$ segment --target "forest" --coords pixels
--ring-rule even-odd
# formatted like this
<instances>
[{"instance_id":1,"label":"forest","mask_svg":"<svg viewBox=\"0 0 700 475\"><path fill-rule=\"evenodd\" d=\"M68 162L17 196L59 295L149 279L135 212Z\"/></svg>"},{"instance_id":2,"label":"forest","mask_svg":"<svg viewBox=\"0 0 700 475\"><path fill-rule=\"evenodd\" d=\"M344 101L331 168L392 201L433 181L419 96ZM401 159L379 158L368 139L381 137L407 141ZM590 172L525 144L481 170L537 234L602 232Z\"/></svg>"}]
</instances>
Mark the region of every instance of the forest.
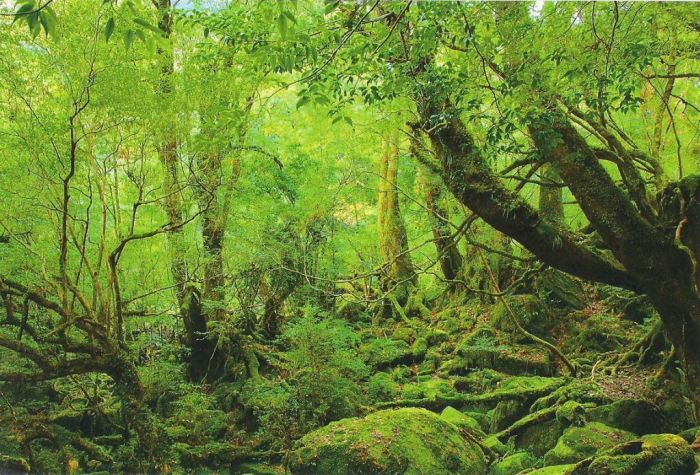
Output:
<instances>
[{"instance_id":1,"label":"forest","mask_svg":"<svg viewBox=\"0 0 700 475\"><path fill-rule=\"evenodd\" d=\"M229 0L8 0L0 3L0 474L127 474L694 475L700 461L700 9L693 3L613 1Z\"/></svg>"}]
</instances>

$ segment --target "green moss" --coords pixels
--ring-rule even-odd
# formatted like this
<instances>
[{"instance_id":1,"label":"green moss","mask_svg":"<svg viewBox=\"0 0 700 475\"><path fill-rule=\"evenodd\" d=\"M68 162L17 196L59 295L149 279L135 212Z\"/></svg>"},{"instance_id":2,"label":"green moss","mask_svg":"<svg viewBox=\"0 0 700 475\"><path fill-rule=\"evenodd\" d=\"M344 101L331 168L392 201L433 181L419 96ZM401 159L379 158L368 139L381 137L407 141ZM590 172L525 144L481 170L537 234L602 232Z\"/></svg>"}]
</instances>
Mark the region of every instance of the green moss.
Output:
<instances>
[{"instance_id":1,"label":"green moss","mask_svg":"<svg viewBox=\"0 0 700 475\"><path fill-rule=\"evenodd\" d=\"M538 459L526 452L518 452L504 458L504 459L492 465L490 469L489 475L516 475L522 471L533 467L538 463Z\"/></svg>"},{"instance_id":2,"label":"green moss","mask_svg":"<svg viewBox=\"0 0 700 475\"><path fill-rule=\"evenodd\" d=\"M399 325L394 330L391 336L391 340L398 340L403 341L409 344L416 338L416 330L412 328L407 326Z\"/></svg>"},{"instance_id":3,"label":"green moss","mask_svg":"<svg viewBox=\"0 0 700 475\"><path fill-rule=\"evenodd\" d=\"M522 327L531 332L540 336L544 336L553 323L550 314L537 297L533 295L513 295L506 298L506 302L515 315ZM509 340L519 342L527 340L527 338L518 330L514 324L511 316L508 312L503 301L499 300L494 306L491 315L491 322L495 328L505 331L509 333Z\"/></svg>"},{"instance_id":4,"label":"green moss","mask_svg":"<svg viewBox=\"0 0 700 475\"><path fill-rule=\"evenodd\" d=\"M384 372L378 372L371 376L367 385L367 394L372 402L381 402L393 400L398 394L399 390L399 386L389 374Z\"/></svg>"},{"instance_id":5,"label":"green moss","mask_svg":"<svg viewBox=\"0 0 700 475\"><path fill-rule=\"evenodd\" d=\"M589 464L585 464L580 467L580 472L592 475L634 475L642 473L646 475L691 475L695 473L696 463L693 450L683 438L672 434L654 434L643 436L639 442L620 445L597 457Z\"/></svg>"},{"instance_id":6,"label":"green moss","mask_svg":"<svg viewBox=\"0 0 700 475\"><path fill-rule=\"evenodd\" d=\"M592 421L598 421L610 426L629 431L641 435L657 432L663 432L664 428L664 420L662 415L656 406L645 400L621 399L607 405L597 407L588 411L587 418Z\"/></svg>"},{"instance_id":7,"label":"green moss","mask_svg":"<svg viewBox=\"0 0 700 475\"><path fill-rule=\"evenodd\" d=\"M293 473L316 474L373 474L377 473L416 474L450 474L454 473L479 474L487 471L484 455L477 444L463 438L456 427L429 411L414 408L380 411L360 419L345 419L331 424L304 437L290 457L290 467Z\"/></svg>"},{"instance_id":8,"label":"green moss","mask_svg":"<svg viewBox=\"0 0 700 475\"><path fill-rule=\"evenodd\" d=\"M449 397L458 395L457 391L453 388L447 380L430 378L417 382L404 385L402 392L405 399L435 399L439 397Z\"/></svg>"},{"instance_id":9,"label":"green moss","mask_svg":"<svg viewBox=\"0 0 700 475\"><path fill-rule=\"evenodd\" d=\"M554 370L550 353L546 349L539 346L506 344L496 336L492 329L484 326L469 335L458 345L457 350L460 357L444 367L447 371L458 373L475 368L487 368L511 374L525 374L548 375L553 374Z\"/></svg>"},{"instance_id":10,"label":"green moss","mask_svg":"<svg viewBox=\"0 0 700 475\"><path fill-rule=\"evenodd\" d=\"M497 405L492 415L490 432L498 432L508 427L526 412L523 402L516 399L514 400L508 400L500 401Z\"/></svg>"},{"instance_id":11,"label":"green moss","mask_svg":"<svg viewBox=\"0 0 700 475\"><path fill-rule=\"evenodd\" d=\"M629 432L613 428L597 422L591 422L582 427L571 427L564 432L554 448L545 454L545 463L552 465L570 463L574 463L596 454L602 449L610 448L622 442L626 442L634 439L635 435Z\"/></svg>"},{"instance_id":12,"label":"green moss","mask_svg":"<svg viewBox=\"0 0 700 475\"><path fill-rule=\"evenodd\" d=\"M447 406L442 412L440 416L445 420L451 423L461 429L464 429L471 433L484 437L485 436L478 421L469 415L465 414L450 406Z\"/></svg>"},{"instance_id":13,"label":"green moss","mask_svg":"<svg viewBox=\"0 0 700 475\"><path fill-rule=\"evenodd\" d=\"M516 447L527 450L537 456L543 456L556 445L566 426L556 419L552 419L544 422L528 426L516 437Z\"/></svg>"},{"instance_id":14,"label":"green moss","mask_svg":"<svg viewBox=\"0 0 700 475\"><path fill-rule=\"evenodd\" d=\"M562 464L564 465L548 466L544 467L533 471L527 472L527 475L567 475L571 473L576 466L573 464Z\"/></svg>"},{"instance_id":15,"label":"green moss","mask_svg":"<svg viewBox=\"0 0 700 475\"><path fill-rule=\"evenodd\" d=\"M408 344L404 341L379 338L374 339L360 347L360 354L365 362L367 364L376 370L382 369L413 361L412 353Z\"/></svg>"},{"instance_id":16,"label":"green moss","mask_svg":"<svg viewBox=\"0 0 700 475\"><path fill-rule=\"evenodd\" d=\"M423 358L428 350L429 346L427 338L423 337L419 337L411 346L411 351L414 359L419 360Z\"/></svg>"}]
</instances>

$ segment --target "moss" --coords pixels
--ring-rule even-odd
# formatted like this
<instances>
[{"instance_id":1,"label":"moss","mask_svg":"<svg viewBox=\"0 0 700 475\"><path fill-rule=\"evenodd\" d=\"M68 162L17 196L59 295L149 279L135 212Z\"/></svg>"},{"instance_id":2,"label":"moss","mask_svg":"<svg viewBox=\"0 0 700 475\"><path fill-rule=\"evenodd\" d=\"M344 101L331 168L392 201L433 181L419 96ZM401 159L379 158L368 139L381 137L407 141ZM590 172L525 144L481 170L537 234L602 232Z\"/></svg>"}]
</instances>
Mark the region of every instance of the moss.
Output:
<instances>
[{"instance_id":1,"label":"moss","mask_svg":"<svg viewBox=\"0 0 700 475\"><path fill-rule=\"evenodd\" d=\"M439 397L444 397L457 396L457 392L450 384L447 380L430 378L414 383L404 385L403 390L403 397L407 399L435 399Z\"/></svg>"},{"instance_id":2,"label":"moss","mask_svg":"<svg viewBox=\"0 0 700 475\"><path fill-rule=\"evenodd\" d=\"M450 406L449 406L444 409L440 415L443 419L451 423L461 429L464 429L471 433L481 437L485 437L480 424L477 420L470 416L461 412Z\"/></svg>"},{"instance_id":3,"label":"moss","mask_svg":"<svg viewBox=\"0 0 700 475\"><path fill-rule=\"evenodd\" d=\"M550 450L555 447L559 439L563 433L566 427L559 421L555 419L526 427L516 438L516 447L527 450L537 456L544 456Z\"/></svg>"},{"instance_id":4,"label":"moss","mask_svg":"<svg viewBox=\"0 0 700 475\"><path fill-rule=\"evenodd\" d=\"M401 364L412 362L413 358L411 350L409 346L406 342L399 340L394 340L382 338L377 338L365 344L360 347L360 354L368 365L377 370L383 369Z\"/></svg>"},{"instance_id":5,"label":"moss","mask_svg":"<svg viewBox=\"0 0 700 475\"><path fill-rule=\"evenodd\" d=\"M492 369L510 374L520 374L553 375L554 369L550 353L543 347L531 345L518 345L506 344L496 336L492 329L486 327L482 327L465 337L457 349L460 358L448 363L444 369L456 373L475 368L485 368Z\"/></svg>"},{"instance_id":6,"label":"moss","mask_svg":"<svg viewBox=\"0 0 700 475\"><path fill-rule=\"evenodd\" d=\"M24 458L7 456L8 455L0 455L0 467L21 472L30 472L31 469L28 463Z\"/></svg>"},{"instance_id":7,"label":"moss","mask_svg":"<svg viewBox=\"0 0 700 475\"><path fill-rule=\"evenodd\" d=\"M533 295L513 295L506 298L506 302L515 315L522 327L531 332L539 336L545 336L553 323L550 314L537 297ZM499 300L494 306L491 315L491 322L495 328L509 333L509 340L519 342L527 340L513 323L512 318L509 314L503 301Z\"/></svg>"},{"instance_id":8,"label":"moss","mask_svg":"<svg viewBox=\"0 0 700 475\"><path fill-rule=\"evenodd\" d=\"M544 467L533 471L527 472L526 471L527 475L568 475L574 470L575 466L574 464L562 464L564 465L548 466Z\"/></svg>"},{"instance_id":9,"label":"moss","mask_svg":"<svg viewBox=\"0 0 700 475\"><path fill-rule=\"evenodd\" d=\"M411 346L411 352L414 359L419 360L423 358L428 350L429 346L427 338L423 337L419 337Z\"/></svg>"},{"instance_id":10,"label":"moss","mask_svg":"<svg viewBox=\"0 0 700 475\"><path fill-rule=\"evenodd\" d=\"M524 470L534 467L538 462L537 458L526 452L518 452L504 458L504 459L492 465L489 472L489 475L515 475Z\"/></svg>"},{"instance_id":11,"label":"moss","mask_svg":"<svg viewBox=\"0 0 700 475\"><path fill-rule=\"evenodd\" d=\"M396 340L403 341L409 344L415 340L416 336L416 330L408 326L398 325L394 330L391 336L391 340Z\"/></svg>"},{"instance_id":12,"label":"moss","mask_svg":"<svg viewBox=\"0 0 700 475\"><path fill-rule=\"evenodd\" d=\"M526 410L523 402L516 399L517 400L505 400L498 403L492 415L490 432L497 432L503 430L521 417Z\"/></svg>"},{"instance_id":13,"label":"moss","mask_svg":"<svg viewBox=\"0 0 700 475\"><path fill-rule=\"evenodd\" d=\"M585 421L585 406L575 401L567 401L557 409L555 416L557 420L566 425L582 426Z\"/></svg>"},{"instance_id":14,"label":"moss","mask_svg":"<svg viewBox=\"0 0 700 475\"><path fill-rule=\"evenodd\" d=\"M505 455L508 451L508 447L497 438L494 434L485 438L482 442L484 446L496 453L500 455Z\"/></svg>"},{"instance_id":15,"label":"moss","mask_svg":"<svg viewBox=\"0 0 700 475\"><path fill-rule=\"evenodd\" d=\"M629 432L613 428L597 422L591 422L582 427L571 427L564 432L554 448L545 454L545 463L552 465L570 463L574 463L594 455L602 449L610 448L622 442L633 440L636 436Z\"/></svg>"},{"instance_id":16,"label":"moss","mask_svg":"<svg viewBox=\"0 0 700 475\"><path fill-rule=\"evenodd\" d=\"M445 474L458 473L473 474L486 473L487 469L484 455L478 445L462 437L458 429L435 414L424 409L381 410L362 419L346 419L332 423L325 427L309 434L300 440L295 451L290 456L290 467L293 473L316 474L372 474L376 473L397 474Z\"/></svg>"},{"instance_id":17,"label":"moss","mask_svg":"<svg viewBox=\"0 0 700 475\"><path fill-rule=\"evenodd\" d=\"M605 475L611 474L620 475L634 475L642 473L646 475L691 475L695 473L696 465L693 451L686 441L677 435L669 434L653 434L644 436L639 441L620 445L595 458L589 463L584 462L577 467L576 474Z\"/></svg>"},{"instance_id":18,"label":"moss","mask_svg":"<svg viewBox=\"0 0 700 475\"><path fill-rule=\"evenodd\" d=\"M592 421L596 421L604 423L610 426L629 431L641 435L664 431L664 419L657 407L645 400L621 399L607 405L597 407L588 411L587 418Z\"/></svg>"},{"instance_id":19,"label":"moss","mask_svg":"<svg viewBox=\"0 0 700 475\"><path fill-rule=\"evenodd\" d=\"M533 403L530 411L536 411L559 404L563 404L567 401L575 401L582 404L587 403L605 404L611 401L607 398L601 388L593 382L580 380L571 380L571 381L552 392L542 397Z\"/></svg>"},{"instance_id":20,"label":"moss","mask_svg":"<svg viewBox=\"0 0 700 475\"><path fill-rule=\"evenodd\" d=\"M393 400L398 394L399 390L399 386L389 374L384 372L378 372L371 376L367 385L367 393L371 402L381 402Z\"/></svg>"},{"instance_id":21,"label":"moss","mask_svg":"<svg viewBox=\"0 0 700 475\"><path fill-rule=\"evenodd\" d=\"M271 465L262 463L244 463L244 464L237 465L233 471L233 474L260 475L278 475L284 473L284 467L275 465Z\"/></svg>"}]
</instances>

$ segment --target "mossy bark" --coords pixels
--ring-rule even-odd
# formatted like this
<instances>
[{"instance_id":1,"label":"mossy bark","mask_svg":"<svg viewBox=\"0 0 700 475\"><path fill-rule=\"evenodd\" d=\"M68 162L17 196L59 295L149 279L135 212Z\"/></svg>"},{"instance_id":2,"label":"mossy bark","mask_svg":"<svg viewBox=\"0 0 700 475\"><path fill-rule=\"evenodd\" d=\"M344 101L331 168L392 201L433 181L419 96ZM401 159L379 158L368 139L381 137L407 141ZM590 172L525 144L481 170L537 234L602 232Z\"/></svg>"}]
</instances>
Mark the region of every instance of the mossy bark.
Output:
<instances>
[{"instance_id":1,"label":"mossy bark","mask_svg":"<svg viewBox=\"0 0 700 475\"><path fill-rule=\"evenodd\" d=\"M433 237L443 276L447 281L454 281L460 277L462 269L463 260L458 248L456 240L452 237L453 233L449 223L450 214L448 208L442 204L443 196L442 190L444 186L442 182L423 167L419 171L419 179L431 222ZM451 287L455 287L453 282Z\"/></svg>"}]
</instances>

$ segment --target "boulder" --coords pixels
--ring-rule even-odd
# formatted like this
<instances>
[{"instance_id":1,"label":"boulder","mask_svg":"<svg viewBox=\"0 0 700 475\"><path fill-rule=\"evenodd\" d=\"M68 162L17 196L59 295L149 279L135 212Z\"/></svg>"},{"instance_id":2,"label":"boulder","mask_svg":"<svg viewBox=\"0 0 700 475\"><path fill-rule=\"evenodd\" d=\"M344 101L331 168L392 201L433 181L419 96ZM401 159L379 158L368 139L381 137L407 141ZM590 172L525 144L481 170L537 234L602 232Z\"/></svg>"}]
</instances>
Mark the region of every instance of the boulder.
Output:
<instances>
[{"instance_id":1,"label":"boulder","mask_svg":"<svg viewBox=\"0 0 700 475\"><path fill-rule=\"evenodd\" d=\"M636 439L635 434L622 430L613 428L598 422L591 422L581 427L571 427L565 430L554 448L545 454L545 464L550 465L555 465L571 463L575 463L597 454L599 451L611 448L623 442L627 442Z\"/></svg>"},{"instance_id":2,"label":"boulder","mask_svg":"<svg viewBox=\"0 0 700 475\"><path fill-rule=\"evenodd\" d=\"M413 361L413 355L409 345L404 340L394 340L383 338L377 338L361 346L359 351L365 363L370 366L375 370L379 370L389 368L401 364L406 364Z\"/></svg>"},{"instance_id":3,"label":"boulder","mask_svg":"<svg viewBox=\"0 0 700 475\"><path fill-rule=\"evenodd\" d=\"M483 438L485 435L479 422L475 418L463 413L452 407L450 405L444 409L440 415L443 419L451 423L461 429L463 429L470 433L477 435Z\"/></svg>"},{"instance_id":4,"label":"boulder","mask_svg":"<svg viewBox=\"0 0 700 475\"><path fill-rule=\"evenodd\" d=\"M484 474L488 471L484 454L476 442L463 438L459 429L436 414L423 409L407 408L403 409L378 411L363 418L344 419L330 424L303 437L298 443L289 460L292 473L301 474L313 474L356 475L381 473L394 474Z\"/></svg>"},{"instance_id":5,"label":"boulder","mask_svg":"<svg viewBox=\"0 0 700 475\"><path fill-rule=\"evenodd\" d=\"M626 399L621 399L612 403L594 408L588 411L587 416L587 420L601 422L609 426L629 431L639 435L644 435L652 433L664 432L664 418L660 411L656 406L649 402L644 400Z\"/></svg>"},{"instance_id":6,"label":"boulder","mask_svg":"<svg viewBox=\"0 0 700 475\"><path fill-rule=\"evenodd\" d=\"M526 452L518 452L504 458L504 459L492 465L490 469L489 475L515 475L527 469L534 467L538 462L537 458Z\"/></svg>"},{"instance_id":7,"label":"boulder","mask_svg":"<svg viewBox=\"0 0 700 475\"><path fill-rule=\"evenodd\" d=\"M697 467L693 451L689 445L682 437L671 434L652 434L641 437L641 439L619 445L601 455L577 464L576 469L572 471L572 475L605 475L609 474L622 475L635 475L639 474L652 475L694 475Z\"/></svg>"}]
</instances>

